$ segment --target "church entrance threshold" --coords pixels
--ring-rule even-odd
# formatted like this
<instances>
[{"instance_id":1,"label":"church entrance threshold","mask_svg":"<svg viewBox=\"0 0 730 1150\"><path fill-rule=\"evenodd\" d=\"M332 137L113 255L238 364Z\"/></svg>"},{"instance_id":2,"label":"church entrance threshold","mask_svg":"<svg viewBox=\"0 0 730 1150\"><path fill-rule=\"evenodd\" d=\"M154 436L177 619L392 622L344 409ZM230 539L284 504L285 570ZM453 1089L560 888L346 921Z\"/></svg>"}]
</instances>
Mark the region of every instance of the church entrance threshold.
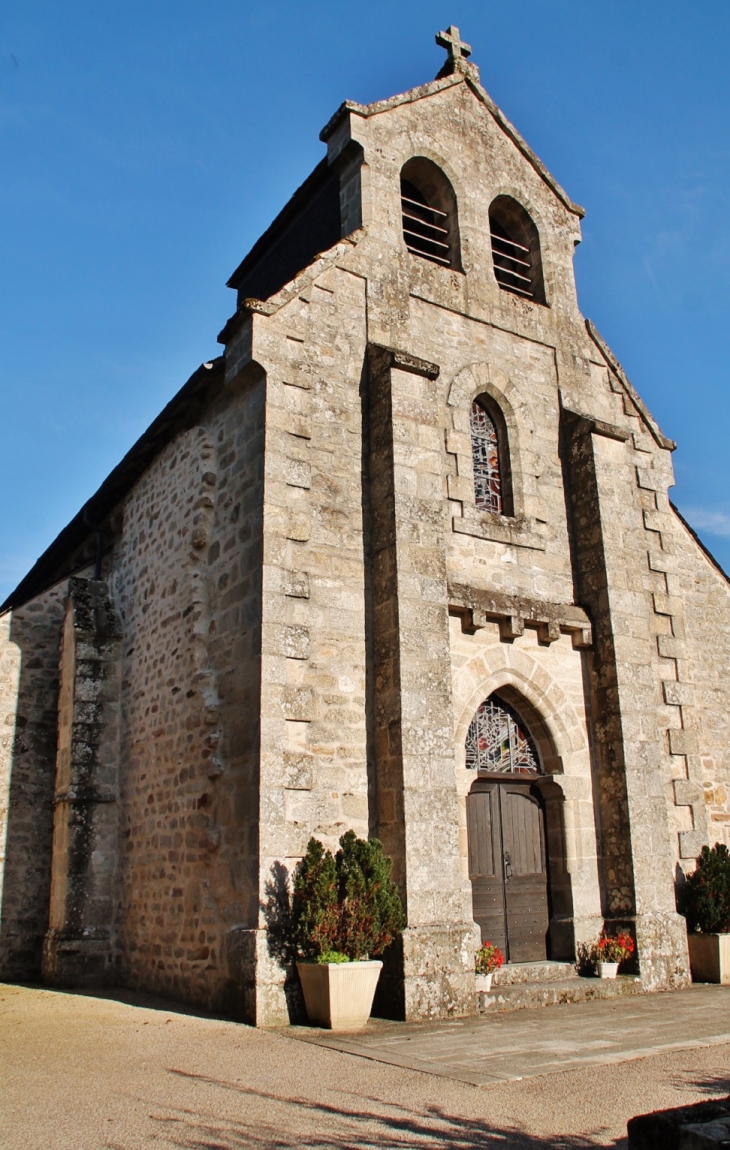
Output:
<instances>
[{"instance_id":1,"label":"church entrance threshold","mask_svg":"<svg viewBox=\"0 0 730 1150\"><path fill-rule=\"evenodd\" d=\"M483 941L489 941L502 950L508 962L539 962L547 959L547 938L549 922L547 862L545 844L545 823L542 799L535 785L523 775L504 775L476 778L467 798L467 824L470 878L472 883L474 920L479 924Z\"/></svg>"}]
</instances>

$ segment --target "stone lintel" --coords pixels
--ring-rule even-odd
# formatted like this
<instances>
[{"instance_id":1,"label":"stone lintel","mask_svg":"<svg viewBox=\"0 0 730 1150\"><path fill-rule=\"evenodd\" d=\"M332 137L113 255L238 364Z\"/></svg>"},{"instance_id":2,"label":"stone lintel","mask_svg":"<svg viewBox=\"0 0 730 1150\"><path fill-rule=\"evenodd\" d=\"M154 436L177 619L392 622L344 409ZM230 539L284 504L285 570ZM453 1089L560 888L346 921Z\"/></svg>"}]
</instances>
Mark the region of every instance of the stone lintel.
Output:
<instances>
[{"instance_id":1,"label":"stone lintel","mask_svg":"<svg viewBox=\"0 0 730 1150\"><path fill-rule=\"evenodd\" d=\"M573 425L574 429L580 433L588 434L593 433L603 437L626 442L632 437L630 431L617 426L584 414L572 411L566 408L564 412L565 416Z\"/></svg>"},{"instance_id":2,"label":"stone lintel","mask_svg":"<svg viewBox=\"0 0 730 1150\"><path fill-rule=\"evenodd\" d=\"M379 357L383 366L395 368L433 380L437 378L440 372L440 366L403 351L379 345L372 344L368 346L370 354Z\"/></svg>"},{"instance_id":3,"label":"stone lintel","mask_svg":"<svg viewBox=\"0 0 730 1150\"><path fill-rule=\"evenodd\" d=\"M501 640L510 642L524 633L525 627L537 630L540 645L549 645L558 639L561 633L570 634L575 648L592 646L592 624L586 612L577 605L559 604L516 597L497 592L488 592L460 584L450 583L448 590L450 612L461 617L464 631L471 634L485 626L487 621L495 621L499 624Z\"/></svg>"}]
</instances>

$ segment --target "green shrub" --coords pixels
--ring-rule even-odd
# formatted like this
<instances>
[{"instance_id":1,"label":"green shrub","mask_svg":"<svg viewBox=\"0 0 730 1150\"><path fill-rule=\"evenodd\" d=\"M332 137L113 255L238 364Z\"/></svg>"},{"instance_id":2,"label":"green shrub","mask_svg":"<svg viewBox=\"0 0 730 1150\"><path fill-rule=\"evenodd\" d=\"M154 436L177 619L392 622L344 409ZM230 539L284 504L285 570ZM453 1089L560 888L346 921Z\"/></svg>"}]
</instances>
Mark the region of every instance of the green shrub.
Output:
<instances>
[{"instance_id":1,"label":"green shrub","mask_svg":"<svg viewBox=\"0 0 730 1150\"><path fill-rule=\"evenodd\" d=\"M292 917L295 949L299 956L307 960L340 961L323 957L327 953L338 952L350 961L381 953L404 927L405 919L396 884L390 878L392 861L383 854L382 845L377 839L361 840L350 830L340 840L340 849L335 857L315 838L310 839L306 854L297 866L294 878Z\"/></svg>"},{"instance_id":2,"label":"green shrub","mask_svg":"<svg viewBox=\"0 0 730 1150\"><path fill-rule=\"evenodd\" d=\"M397 887L390 877L392 866L391 859L383 854L382 844L376 839L365 840L357 838L352 830L340 838L340 847L335 860L339 883L338 895L341 912L341 930L338 948L354 959L373 954L380 954L403 928L405 919Z\"/></svg>"},{"instance_id":3,"label":"green shrub","mask_svg":"<svg viewBox=\"0 0 730 1150\"><path fill-rule=\"evenodd\" d=\"M349 963L351 960L349 956L337 950L328 950L318 956L316 960L317 964L338 964Z\"/></svg>"},{"instance_id":4,"label":"green shrub","mask_svg":"<svg viewBox=\"0 0 730 1150\"><path fill-rule=\"evenodd\" d=\"M686 918L690 930L705 933L730 933L730 853L725 845L717 843L712 849L704 845L698 858L695 871L687 877L682 899L682 911Z\"/></svg>"},{"instance_id":5,"label":"green shrub","mask_svg":"<svg viewBox=\"0 0 730 1150\"><path fill-rule=\"evenodd\" d=\"M311 838L305 855L296 868L293 887L292 923L295 950L302 958L315 959L325 952L338 949L337 942L339 931L338 882L335 861L331 853L318 840Z\"/></svg>"}]
</instances>

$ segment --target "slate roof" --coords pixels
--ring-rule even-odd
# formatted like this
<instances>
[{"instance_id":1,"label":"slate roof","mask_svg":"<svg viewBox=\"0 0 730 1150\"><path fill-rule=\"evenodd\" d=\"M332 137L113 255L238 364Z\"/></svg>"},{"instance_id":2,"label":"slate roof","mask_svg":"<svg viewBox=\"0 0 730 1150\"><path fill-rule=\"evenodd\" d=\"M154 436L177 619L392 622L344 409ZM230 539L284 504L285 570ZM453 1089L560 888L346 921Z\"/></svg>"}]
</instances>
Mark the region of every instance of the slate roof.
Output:
<instances>
[{"instance_id":1,"label":"slate roof","mask_svg":"<svg viewBox=\"0 0 730 1150\"><path fill-rule=\"evenodd\" d=\"M315 256L336 244L340 240L341 222L339 191L339 176L329 167L325 157L316 167L256 243L228 281L228 286L237 289L239 306L247 297L264 301L277 292L312 262Z\"/></svg>"},{"instance_id":2,"label":"slate roof","mask_svg":"<svg viewBox=\"0 0 730 1150\"><path fill-rule=\"evenodd\" d=\"M77 569L94 560L79 556L79 550L95 533L95 525L104 521L142 475L155 457L179 431L195 425L216 385L222 385L224 356L200 366L139 439L84 506L51 544L0 607L0 614L26 603ZM341 239L339 178L324 158L299 188L256 243L230 278L228 286L237 289L239 303L248 298L267 300L313 261L316 255L334 246Z\"/></svg>"}]
</instances>

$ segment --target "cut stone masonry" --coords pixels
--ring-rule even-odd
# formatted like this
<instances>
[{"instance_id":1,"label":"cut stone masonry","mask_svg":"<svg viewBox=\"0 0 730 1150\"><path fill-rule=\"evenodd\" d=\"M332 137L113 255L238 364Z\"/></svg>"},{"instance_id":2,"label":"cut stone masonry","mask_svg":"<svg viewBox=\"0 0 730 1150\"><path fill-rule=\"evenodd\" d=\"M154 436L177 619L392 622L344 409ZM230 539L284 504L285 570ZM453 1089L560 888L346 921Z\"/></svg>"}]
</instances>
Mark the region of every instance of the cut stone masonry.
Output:
<instances>
[{"instance_id":1,"label":"cut stone masonry","mask_svg":"<svg viewBox=\"0 0 730 1150\"><path fill-rule=\"evenodd\" d=\"M439 35L450 56L438 80L369 107L345 102L324 130L325 156L231 276L238 307L219 335L225 354L201 366L37 563L5 604L0 655L0 974L77 986L111 981L187 1001L265 1026L301 1019L299 983L285 936L292 874L313 835L335 851L344 831L379 836L391 858L409 921L402 938L386 956L375 1010L387 1016L425 1020L474 1012L478 903L492 876L503 883L505 925L544 958L569 962L606 927L631 929L637 941L636 989L671 989L689 981L685 923L675 909L683 872L708 838L730 839L730 584L668 502L672 448L604 341L578 308L572 264L583 212L554 180L481 86L457 28ZM426 210L447 221L449 259L427 259L405 241L401 179L423 173ZM494 250L494 207L525 224L531 293L511 290ZM503 764L492 752L505 730L530 749L529 772L475 788L475 763ZM526 908L507 923L506 869L517 862L526 877ZM489 420L473 461L471 414L475 401ZM517 836L521 862L490 836L498 823ZM490 795L490 829L474 795ZM94 570L98 523L102 536L101 572Z\"/></svg>"}]
</instances>

